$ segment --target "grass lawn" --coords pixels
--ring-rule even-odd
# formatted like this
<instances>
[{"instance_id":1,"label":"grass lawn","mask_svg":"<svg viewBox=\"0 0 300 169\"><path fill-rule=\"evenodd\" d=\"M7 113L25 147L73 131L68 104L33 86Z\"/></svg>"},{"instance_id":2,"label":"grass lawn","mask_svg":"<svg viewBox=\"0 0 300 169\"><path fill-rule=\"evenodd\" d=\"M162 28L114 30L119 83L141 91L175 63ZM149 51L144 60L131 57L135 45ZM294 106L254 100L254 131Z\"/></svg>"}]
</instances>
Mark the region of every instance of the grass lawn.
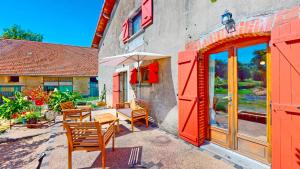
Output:
<instances>
[{"instance_id":1,"label":"grass lawn","mask_svg":"<svg viewBox=\"0 0 300 169\"><path fill-rule=\"evenodd\" d=\"M239 89L238 92L239 95L252 94L253 93L251 89ZM220 88L216 88L215 91L216 94L227 94L228 93L228 89Z\"/></svg>"},{"instance_id":2,"label":"grass lawn","mask_svg":"<svg viewBox=\"0 0 300 169\"><path fill-rule=\"evenodd\" d=\"M83 102L94 101L99 100L99 97L87 97L83 98L77 101L79 102Z\"/></svg>"}]
</instances>

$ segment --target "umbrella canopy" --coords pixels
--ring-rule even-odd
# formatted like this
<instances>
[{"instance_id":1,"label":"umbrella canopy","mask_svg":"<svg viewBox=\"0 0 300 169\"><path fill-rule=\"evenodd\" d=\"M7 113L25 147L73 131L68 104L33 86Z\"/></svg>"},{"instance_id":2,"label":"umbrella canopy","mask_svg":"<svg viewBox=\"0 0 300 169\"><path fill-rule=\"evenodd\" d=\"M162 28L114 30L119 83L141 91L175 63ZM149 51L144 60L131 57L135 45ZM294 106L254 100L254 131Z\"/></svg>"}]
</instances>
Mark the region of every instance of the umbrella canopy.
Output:
<instances>
[{"instance_id":1,"label":"umbrella canopy","mask_svg":"<svg viewBox=\"0 0 300 169\"><path fill-rule=\"evenodd\" d=\"M140 72L140 61L153 60L165 58L170 57L170 56L163 55L154 53L140 52L131 52L133 53L128 53L126 54L107 57L100 59L100 65L105 66L116 66L127 65L132 64L136 62L138 63L138 75ZM141 80L139 79L138 87L139 89L139 93L141 93ZM137 77L140 78L140 77L141 76Z\"/></svg>"},{"instance_id":2,"label":"umbrella canopy","mask_svg":"<svg viewBox=\"0 0 300 169\"><path fill-rule=\"evenodd\" d=\"M100 59L100 65L111 66L116 66L132 64L133 63L148 60L152 60L166 58L171 56L169 56L160 54L144 52L131 52L133 53L128 53L126 54L107 57Z\"/></svg>"}]
</instances>

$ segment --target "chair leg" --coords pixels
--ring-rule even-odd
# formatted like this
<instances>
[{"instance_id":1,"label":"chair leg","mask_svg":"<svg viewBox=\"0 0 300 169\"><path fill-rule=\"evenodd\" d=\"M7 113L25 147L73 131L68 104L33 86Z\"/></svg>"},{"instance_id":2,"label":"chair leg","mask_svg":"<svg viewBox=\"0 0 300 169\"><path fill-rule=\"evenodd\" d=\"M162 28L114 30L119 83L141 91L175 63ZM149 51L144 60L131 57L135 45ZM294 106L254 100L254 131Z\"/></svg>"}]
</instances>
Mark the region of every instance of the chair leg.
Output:
<instances>
[{"instance_id":1,"label":"chair leg","mask_svg":"<svg viewBox=\"0 0 300 169\"><path fill-rule=\"evenodd\" d=\"M102 155L102 169L105 169L106 161L106 152L105 147L101 149L103 150L101 151Z\"/></svg>"},{"instance_id":2,"label":"chair leg","mask_svg":"<svg viewBox=\"0 0 300 169\"><path fill-rule=\"evenodd\" d=\"M90 121L92 121L92 115L90 110Z\"/></svg>"},{"instance_id":3,"label":"chair leg","mask_svg":"<svg viewBox=\"0 0 300 169\"><path fill-rule=\"evenodd\" d=\"M115 149L115 133L113 134L112 143L112 151L116 150Z\"/></svg>"},{"instance_id":4,"label":"chair leg","mask_svg":"<svg viewBox=\"0 0 300 169\"><path fill-rule=\"evenodd\" d=\"M146 123L146 127L147 129L149 125L148 118L148 117L145 118Z\"/></svg>"},{"instance_id":5,"label":"chair leg","mask_svg":"<svg viewBox=\"0 0 300 169\"><path fill-rule=\"evenodd\" d=\"M131 119L131 129L133 133L134 131L134 121L132 117Z\"/></svg>"},{"instance_id":6,"label":"chair leg","mask_svg":"<svg viewBox=\"0 0 300 169\"><path fill-rule=\"evenodd\" d=\"M119 122L119 118L117 121L117 133L121 132L120 131Z\"/></svg>"},{"instance_id":7,"label":"chair leg","mask_svg":"<svg viewBox=\"0 0 300 169\"><path fill-rule=\"evenodd\" d=\"M72 150L71 152L70 148L68 148L68 169L72 169Z\"/></svg>"}]
</instances>

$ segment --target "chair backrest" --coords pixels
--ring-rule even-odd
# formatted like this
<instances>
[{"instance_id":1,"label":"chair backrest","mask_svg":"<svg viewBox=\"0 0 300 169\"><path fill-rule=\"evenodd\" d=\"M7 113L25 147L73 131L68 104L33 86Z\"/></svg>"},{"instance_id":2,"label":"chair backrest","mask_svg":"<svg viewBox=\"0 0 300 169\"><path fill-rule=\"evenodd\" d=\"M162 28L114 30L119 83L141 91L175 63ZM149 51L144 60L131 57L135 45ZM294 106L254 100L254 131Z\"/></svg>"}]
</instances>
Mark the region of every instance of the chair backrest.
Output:
<instances>
[{"instance_id":1,"label":"chair backrest","mask_svg":"<svg viewBox=\"0 0 300 169\"><path fill-rule=\"evenodd\" d=\"M72 101L68 101L68 102L61 103L60 106L62 110L69 109L75 109L75 107Z\"/></svg>"},{"instance_id":2,"label":"chair backrest","mask_svg":"<svg viewBox=\"0 0 300 169\"><path fill-rule=\"evenodd\" d=\"M68 140L69 145L73 148L80 148L84 149L85 148L101 146L103 143L103 137L101 129L101 125L97 122L83 122L69 123L65 122L63 127L65 127L67 132L66 132Z\"/></svg>"},{"instance_id":3,"label":"chair backrest","mask_svg":"<svg viewBox=\"0 0 300 169\"><path fill-rule=\"evenodd\" d=\"M136 104L144 109L148 112L149 112L149 105L146 101L139 99L135 99Z\"/></svg>"}]
</instances>

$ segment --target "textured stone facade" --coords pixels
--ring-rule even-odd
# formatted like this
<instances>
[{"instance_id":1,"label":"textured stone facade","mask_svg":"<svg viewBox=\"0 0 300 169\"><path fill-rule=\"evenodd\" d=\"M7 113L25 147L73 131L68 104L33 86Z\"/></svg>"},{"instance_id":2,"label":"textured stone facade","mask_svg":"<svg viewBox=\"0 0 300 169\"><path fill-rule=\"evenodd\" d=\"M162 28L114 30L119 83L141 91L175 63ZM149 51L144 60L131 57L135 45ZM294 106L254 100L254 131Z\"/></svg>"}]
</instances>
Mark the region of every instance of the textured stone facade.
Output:
<instances>
[{"instance_id":1,"label":"textured stone facade","mask_svg":"<svg viewBox=\"0 0 300 169\"><path fill-rule=\"evenodd\" d=\"M159 72L160 78L160 83L142 87L142 93L141 98L149 102L151 106L151 115L153 119L157 121L160 127L174 134L177 134L178 118L177 98L178 88L178 70L177 66L178 56L178 52L187 49L207 50L217 43L225 42L229 38L236 38L240 35L245 37L248 33L270 35L270 29L279 17L284 15L282 11L293 8L300 3L294 0L254 0L236 1L232 0L228 1L222 0L212 3L208 0L204 1L194 0L153 0L153 24L146 28L139 34L129 39L125 45L122 41L122 24L126 18L132 14L140 6L140 1L118 1L116 4L108 26L99 46L99 59L110 56L136 51L143 51L163 54L171 56L169 59L158 60L160 68ZM105 83L107 90L107 98L108 104L111 104L112 98L112 79L113 73L121 70L110 67L106 67L99 65L99 85L100 93ZM233 13L233 17L236 21L237 29L235 33L228 35L221 23L220 17L226 9ZM129 85L129 100L134 96L133 88ZM130 74L129 70L135 65L132 65L127 68L129 80ZM290 17L288 14L283 17Z\"/></svg>"}]
</instances>

